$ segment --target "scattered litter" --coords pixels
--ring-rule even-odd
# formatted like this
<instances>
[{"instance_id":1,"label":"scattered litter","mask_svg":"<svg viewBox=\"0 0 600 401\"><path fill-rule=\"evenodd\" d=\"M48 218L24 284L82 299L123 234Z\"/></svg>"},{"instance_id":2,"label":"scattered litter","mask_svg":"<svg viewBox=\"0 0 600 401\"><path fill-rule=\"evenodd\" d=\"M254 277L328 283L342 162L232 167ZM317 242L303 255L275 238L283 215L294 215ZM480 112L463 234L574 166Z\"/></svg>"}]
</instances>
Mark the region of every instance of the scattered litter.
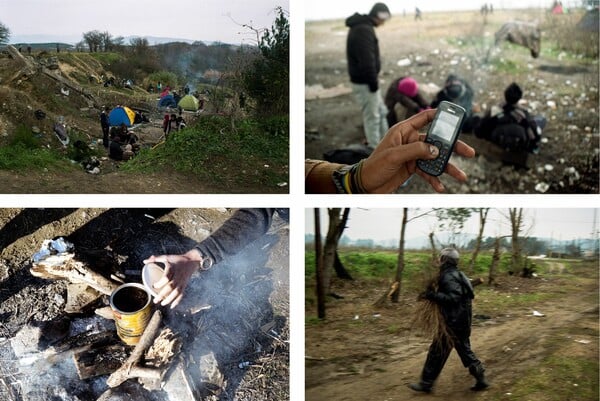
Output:
<instances>
[{"instance_id":1,"label":"scattered litter","mask_svg":"<svg viewBox=\"0 0 600 401\"><path fill-rule=\"evenodd\" d=\"M512 393L508 392L504 394L508 396L512 395Z\"/></svg>"},{"instance_id":2,"label":"scattered litter","mask_svg":"<svg viewBox=\"0 0 600 401\"><path fill-rule=\"evenodd\" d=\"M544 137L544 138L541 139L541 143L546 144L549 142L549 139Z\"/></svg>"},{"instance_id":3,"label":"scattered litter","mask_svg":"<svg viewBox=\"0 0 600 401\"><path fill-rule=\"evenodd\" d=\"M354 318L354 320L359 320L359 315L355 315Z\"/></svg>"},{"instance_id":4,"label":"scattered litter","mask_svg":"<svg viewBox=\"0 0 600 401\"><path fill-rule=\"evenodd\" d=\"M556 102L550 100L548 101L547 102L547 106L554 110L557 106L556 107Z\"/></svg>"},{"instance_id":5,"label":"scattered litter","mask_svg":"<svg viewBox=\"0 0 600 401\"><path fill-rule=\"evenodd\" d=\"M381 316L381 314L374 314L373 317L376 318L380 318Z\"/></svg>"},{"instance_id":6,"label":"scattered litter","mask_svg":"<svg viewBox=\"0 0 600 401\"><path fill-rule=\"evenodd\" d=\"M251 365L252 364L248 361L244 361L244 362L239 363L238 367L241 369L242 369Z\"/></svg>"},{"instance_id":7,"label":"scattered litter","mask_svg":"<svg viewBox=\"0 0 600 401\"><path fill-rule=\"evenodd\" d=\"M36 263L44 259L48 256L73 251L74 245L66 240L62 237L60 237L55 240L47 240L43 241L42 245L39 251L33 255L33 261Z\"/></svg>"},{"instance_id":8,"label":"scattered litter","mask_svg":"<svg viewBox=\"0 0 600 401\"><path fill-rule=\"evenodd\" d=\"M536 184L535 189L538 192L543 193L547 192L550 186L550 185L544 182L539 182L541 183Z\"/></svg>"},{"instance_id":9,"label":"scattered litter","mask_svg":"<svg viewBox=\"0 0 600 401\"><path fill-rule=\"evenodd\" d=\"M573 383L574 388L575 387L578 387L578 384L577 383Z\"/></svg>"},{"instance_id":10,"label":"scattered litter","mask_svg":"<svg viewBox=\"0 0 600 401\"><path fill-rule=\"evenodd\" d=\"M539 317L543 317L546 315L544 314L539 312L535 310L534 310L532 314L532 316Z\"/></svg>"},{"instance_id":11,"label":"scattered litter","mask_svg":"<svg viewBox=\"0 0 600 401\"><path fill-rule=\"evenodd\" d=\"M510 352L512 349L510 347L506 346L505 346L502 348L503 352Z\"/></svg>"},{"instance_id":12,"label":"scattered litter","mask_svg":"<svg viewBox=\"0 0 600 401\"><path fill-rule=\"evenodd\" d=\"M66 96L69 96L70 92L69 89L67 89L61 88L61 93Z\"/></svg>"},{"instance_id":13,"label":"scattered litter","mask_svg":"<svg viewBox=\"0 0 600 401\"><path fill-rule=\"evenodd\" d=\"M305 100L311 100L320 99L331 98L348 94L352 92L351 88L344 86L344 84L338 84L337 86L329 88L325 88L320 84L305 86Z\"/></svg>"},{"instance_id":14,"label":"scattered litter","mask_svg":"<svg viewBox=\"0 0 600 401\"><path fill-rule=\"evenodd\" d=\"M100 173L100 171L99 167L94 167L93 169L89 170L86 171L91 174L96 175Z\"/></svg>"},{"instance_id":15,"label":"scattered litter","mask_svg":"<svg viewBox=\"0 0 600 401\"><path fill-rule=\"evenodd\" d=\"M144 217L146 217L152 220L156 220L154 219L156 218L148 214L144 214Z\"/></svg>"},{"instance_id":16,"label":"scattered litter","mask_svg":"<svg viewBox=\"0 0 600 401\"><path fill-rule=\"evenodd\" d=\"M282 183L278 183L277 186L280 187L286 187L288 185L287 182L280 182Z\"/></svg>"},{"instance_id":17,"label":"scattered litter","mask_svg":"<svg viewBox=\"0 0 600 401\"><path fill-rule=\"evenodd\" d=\"M575 342L583 344L588 344L592 341L583 339L581 340L575 340Z\"/></svg>"},{"instance_id":18,"label":"scattered litter","mask_svg":"<svg viewBox=\"0 0 600 401\"><path fill-rule=\"evenodd\" d=\"M549 164L546 164L544 167L545 171L549 171L547 172L553 171L554 168L553 165Z\"/></svg>"},{"instance_id":19,"label":"scattered litter","mask_svg":"<svg viewBox=\"0 0 600 401\"><path fill-rule=\"evenodd\" d=\"M401 67L405 67L411 65L411 60L408 58L403 58L405 59L401 59L397 62L397 66Z\"/></svg>"},{"instance_id":20,"label":"scattered litter","mask_svg":"<svg viewBox=\"0 0 600 401\"><path fill-rule=\"evenodd\" d=\"M271 166L267 164L264 165L265 168L269 168Z\"/></svg>"}]
</instances>

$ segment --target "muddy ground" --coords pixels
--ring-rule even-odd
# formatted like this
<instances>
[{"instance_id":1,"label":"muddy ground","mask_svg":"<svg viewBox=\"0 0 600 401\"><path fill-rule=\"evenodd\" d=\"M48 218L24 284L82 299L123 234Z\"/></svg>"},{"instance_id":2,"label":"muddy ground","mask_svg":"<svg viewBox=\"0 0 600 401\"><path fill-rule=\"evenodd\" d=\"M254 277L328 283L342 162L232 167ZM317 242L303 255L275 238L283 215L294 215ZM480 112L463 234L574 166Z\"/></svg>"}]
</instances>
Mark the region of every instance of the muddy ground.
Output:
<instances>
[{"instance_id":1,"label":"muddy ground","mask_svg":"<svg viewBox=\"0 0 600 401\"><path fill-rule=\"evenodd\" d=\"M106 388L106 378L81 380L68 374L74 368L48 364L32 373L29 366L13 352L15 341L19 341L27 330L66 319L72 329L93 316L93 310L74 315L65 315L66 283L35 278L29 272L32 256L40 247L43 240L63 236L74 244L77 257L106 276L112 273L125 274L125 282L141 282L139 272L143 265L142 260L152 254L185 252L194 242L205 238L216 229L233 213L231 209L0 209L0 352L2 361L0 379L0 399L9 401L54 399L53 394L69 394L63 400L95 400ZM183 340L182 356L190 367L193 362L199 365L197 354L212 354L222 378L210 384L214 393L203 393L202 400L277 400L289 398L289 325L288 224L276 214L269 232L240 253L201 275L193 276L183 303L176 310L164 309L166 325L179 334ZM127 398L143 400L182 400L165 389ZM197 303L211 305L209 309L190 317L189 308ZM27 355L36 355L46 347L49 337L35 349L29 350ZM41 391L47 398L36 398L36 391ZM239 363L248 362L240 368Z\"/></svg>"},{"instance_id":2,"label":"muddy ground","mask_svg":"<svg viewBox=\"0 0 600 401\"><path fill-rule=\"evenodd\" d=\"M504 88L514 81L522 87L528 108L536 114L545 116L548 120L540 153L528 157L526 170L517 170L502 163L497 148L471 135L463 134L459 138L477 148L478 156L470 160L455 157L453 161L471 177L466 184L459 184L447 178L443 181L449 193L541 193L545 188L545 193L598 193L598 161L599 143L598 110L598 60L590 61L556 51L550 52L549 31L543 31L541 56L534 60L527 49L506 43L491 51L494 34L501 24L512 19L531 20L537 19L547 26L552 26L543 10L498 10L488 17L486 25L478 12L426 13L422 21L414 21L412 16L396 16L377 30L382 57L380 87L384 95L390 82L400 76L413 75L421 85L432 83L440 87L450 72L457 74L470 82L475 92L474 102L483 110L502 101ZM310 22L305 23L305 79L307 87L305 109L305 157L322 159L325 152L362 144L364 139L361 114L352 94L346 68L345 47L347 30L342 20ZM413 179L400 193L431 193L431 189L420 179ZM562 22L575 25L582 14L560 16ZM327 97L326 91L332 88L341 95ZM325 90L314 93L315 85L321 85ZM401 60L410 65L399 66Z\"/></svg>"},{"instance_id":3,"label":"muddy ground","mask_svg":"<svg viewBox=\"0 0 600 401\"><path fill-rule=\"evenodd\" d=\"M92 58L76 54L71 54L76 66L61 61L56 73L81 90L69 89L67 96L61 83L41 73L19 75L22 65L5 55L0 53L0 147L11 139L11 134L21 125L34 129L43 146L67 153L53 133L53 124L63 118L70 134L77 133L80 139L99 152L100 158L99 174L90 174L77 164L71 169L50 168L18 172L0 169L0 192L14 194L40 193L93 194L117 193L124 194L163 193L248 193L265 192L264 187L258 191L254 184L232 185L226 182L202 180L192 174L182 173L168 167L158 173L144 174L119 171L124 162L111 160L103 148L99 116L103 107L124 104L136 110L143 111L151 121L134 126L132 130L139 139L139 143L144 149L159 146L163 139L162 122L165 113L178 112L170 109L156 109L158 95L149 93L136 86L133 90L105 87L99 83L86 81L87 76L100 76L106 73L100 64ZM191 125L195 120L217 112L213 104L207 100L205 109L199 113L183 111L183 118ZM28 59L38 67L51 55L43 52L34 54ZM287 193L288 187L276 187L265 191L279 193ZM47 115L39 120L33 116L35 110L41 110Z\"/></svg>"},{"instance_id":4,"label":"muddy ground","mask_svg":"<svg viewBox=\"0 0 600 401\"><path fill-rule=\"evenodd\" d=\"M592 264L583 270L575 266L567 274L561 261L549 268L547 273L536 279L529 279L505 275L498 278L498 286L493 289L502 298L519 297L523 299L535 293L550 294L545 299L510 308L495 305L491 307L478 299L478 293L489 290L485 284L475 288L475 297L473 308L474 319L471 342L474 351L487 367L487 376L492 386L487 391L476 393L469 389L474 382L453 350L436 384L432 395L417 394L406 386L419 379L430 341L412 327L417 294L416 290L405 290L398 304L379 307L372 306L390 285L383 282L337 282L331 290L345 298L328 301L325 322L306 324L306 399L313 401L393 400L398 401L418 399L429 400L509 400L520 399L543 400L573 399L590 401L598 399L598 268ZM586 358L597 366L579 378L575 372L550 384L528 387L524 380L561 367L547 363L548 358L564 357ZM306 311L307 316L316 316L316 305L310 305ZM577 390L577 386L585 386L590 398L584 397ZM545 317L532 317L533 309L544 313ZM525 389L529 391L519 398L514 394ZM564 394L564 398L557 398L554 393Z\"/></svg>"}]
</instances>

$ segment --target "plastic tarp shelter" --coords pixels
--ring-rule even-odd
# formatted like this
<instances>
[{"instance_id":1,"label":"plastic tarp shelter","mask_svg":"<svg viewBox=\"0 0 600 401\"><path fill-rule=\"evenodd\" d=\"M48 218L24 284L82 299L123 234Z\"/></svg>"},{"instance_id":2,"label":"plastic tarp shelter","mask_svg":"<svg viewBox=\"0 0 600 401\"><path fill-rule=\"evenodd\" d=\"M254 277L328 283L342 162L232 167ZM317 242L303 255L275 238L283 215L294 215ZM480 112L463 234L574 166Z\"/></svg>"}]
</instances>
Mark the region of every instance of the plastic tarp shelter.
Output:
<instances>
[{"instance_id":1,"label":"plastic tarp shelter","mask_svg":"<svg viewBox=\"0 0 600 401\"><path fill-rule=\"evenodd\" d=\"M177 107L177 103L174 98L173 95L168 95L166 96L161 98L158 102L158 107L163 108L170 107L175 108Z\"/></svg>"}]
</instances>

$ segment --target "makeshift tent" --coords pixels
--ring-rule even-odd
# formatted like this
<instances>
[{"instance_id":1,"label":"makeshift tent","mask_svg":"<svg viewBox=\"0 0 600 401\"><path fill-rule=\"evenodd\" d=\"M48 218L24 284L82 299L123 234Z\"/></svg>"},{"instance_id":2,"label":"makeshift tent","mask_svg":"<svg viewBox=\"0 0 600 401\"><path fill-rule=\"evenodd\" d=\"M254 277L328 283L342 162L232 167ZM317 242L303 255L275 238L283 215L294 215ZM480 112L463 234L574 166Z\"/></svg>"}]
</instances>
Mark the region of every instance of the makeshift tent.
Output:
<instances>
[{"instance_id":1,"label":"makeshift tent","mask_svg":"<svg viewBox=\"0 0 600 401\"><path fill-rule=\"evenodd\" d=\"M174 98L173 95L168 95L166 96L161 98L158 103L158 107L162 108L169 107L173 107L173 108L177 107L177 103Z\"/></svg>"},{"instance_id":2,"label":"makeshift tent","mask_svg":"<svg viewBox=\"0 0 600 401\"><path fill-rule=\"evenodd\" d=\"M197 111L199 107L199 102L197 98L190 94L189 94L180 99L178 106L184 110L191 111Z\"/></svg>"},{"instance_id":3,"label":"makeshift tent","mask_svg":"<svg viewBox=\"0 0 600 401\"><path fill-rule=\"evenodd\" d=\"M124 106L120 106L113 109L109 114L109 126L120 126L122 123L129 127L133 124L135 117L135 112L129 108Z\"/></svg>"}]
</instances>

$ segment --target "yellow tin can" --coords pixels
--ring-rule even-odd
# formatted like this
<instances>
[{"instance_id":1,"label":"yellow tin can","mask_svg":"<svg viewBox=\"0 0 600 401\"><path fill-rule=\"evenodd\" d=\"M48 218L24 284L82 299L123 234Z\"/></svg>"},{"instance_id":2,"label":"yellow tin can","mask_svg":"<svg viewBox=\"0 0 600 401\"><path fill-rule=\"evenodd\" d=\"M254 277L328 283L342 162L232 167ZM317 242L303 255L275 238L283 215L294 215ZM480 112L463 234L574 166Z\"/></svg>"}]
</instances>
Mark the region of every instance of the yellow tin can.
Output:
<instances>
[{"instance_id":1,"label":"yellow tin can","mask_svg":"<svg viewBox=\"0 0 600 401\"><path fill-rule=\"evenodd\" d=\"M151 295L143 285L135 283L126 283L114 290L110 297L110 304L115 320L118 335L125 344L132 345L137 344L147 325L151 316Z\"/></svg>"}]
</instances>

